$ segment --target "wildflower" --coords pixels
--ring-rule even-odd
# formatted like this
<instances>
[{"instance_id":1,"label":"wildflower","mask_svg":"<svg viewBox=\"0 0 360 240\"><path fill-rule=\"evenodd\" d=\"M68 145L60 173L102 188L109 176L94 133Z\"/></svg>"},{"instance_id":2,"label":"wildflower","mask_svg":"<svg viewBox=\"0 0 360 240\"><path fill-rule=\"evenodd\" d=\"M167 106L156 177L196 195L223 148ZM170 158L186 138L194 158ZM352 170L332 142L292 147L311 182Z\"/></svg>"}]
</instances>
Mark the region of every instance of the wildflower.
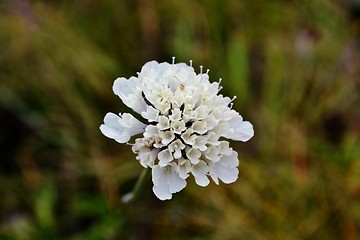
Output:
<instances>
[{"instance_id":1,"label":"wildflower","mask_svg":"<svg viewBox=\"0 0 360 240\"><path fill-rule=\"evenodd\" d=\"M136 158L144 168L152 168L153 192L160 200L172 199L172 194L180 191L186 186L188 177L192 175L199 186L208 186L210 177L217 185L221 181L227 184L235 181L238 177L238 154L229 145L228 139L246 142L254 135L253 125L249 122L243 120L242 116L232 108L232 102L235 98L231 99L219 94L221 81L210 83L208 72L202 73L204 68L200 67L200 73L196 74L190 60L190 65L183 63L175 63L173 58L172 64L153 61L147 62L142 68L137 77L123 78L117 78L113 85L113 92L118 95L124 104L135 111L143 119L139 120L129 113L117 114L107 113L104 119L104 123L100 127L101 132L107 137L121 143L129 143L131 137L136 136L131 150L138 156Z\"/></svg>"}]
</instances>

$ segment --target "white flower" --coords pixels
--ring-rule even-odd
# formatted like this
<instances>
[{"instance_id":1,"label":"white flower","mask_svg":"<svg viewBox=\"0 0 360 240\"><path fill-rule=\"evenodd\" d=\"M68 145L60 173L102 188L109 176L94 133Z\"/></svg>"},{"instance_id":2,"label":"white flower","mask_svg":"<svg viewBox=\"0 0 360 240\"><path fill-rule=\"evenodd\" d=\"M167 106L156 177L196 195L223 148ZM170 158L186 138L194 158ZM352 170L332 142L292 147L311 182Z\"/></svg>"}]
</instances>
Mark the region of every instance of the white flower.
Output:
<instances>
[{"instance_id":1,"label":"white flower","mask_svg":"<svg viewBox=\"0 0 360 240\"><path fill-rule=\"evenodd\" d=\"M137 77L123 78L116 79L113 86L114 93L120 97L124 104L135 111L143 119L139 120L129 113L118 114L108 113L104 119L104 123L100 127L101 132L107 137L121 143L129 143L131 137L136 136L132 149L141 165L146 168L152 168L153 191L158 198L163 200L172 198L172 194L181 191L187 184L186 180L191 174L199 186L208 186L210 177L217 185L221 181L228 184L238 180L238 154L229 146L229 142L223 139L228 139L245 142L254 136L254 131L251 123L243 120L239 113L232 109L232 102L235 98L231 99L220 94L220 82L209 83L208 71L203 74L201 66L200 73L196 74L190 61L190 66L184 63L174 64L174 58L172 64L153 61L146 63Z\"/></svg>"}]
</instances>

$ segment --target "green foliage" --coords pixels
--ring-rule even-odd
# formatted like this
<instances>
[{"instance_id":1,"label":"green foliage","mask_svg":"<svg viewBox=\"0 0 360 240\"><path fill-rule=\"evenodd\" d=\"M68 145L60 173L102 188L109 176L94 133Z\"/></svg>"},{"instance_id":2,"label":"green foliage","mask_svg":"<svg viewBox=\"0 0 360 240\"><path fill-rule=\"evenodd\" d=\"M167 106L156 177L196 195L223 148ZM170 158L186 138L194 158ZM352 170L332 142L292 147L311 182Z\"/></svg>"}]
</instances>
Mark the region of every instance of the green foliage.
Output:
<instances>
[{"instance_id":1,"label":"green foliage","mask_svg":"<svg viewBox=\"0 0 360 240\"><path fill-rule=\"evenodd\" d=\"M188 0L152 0L118 1L114 0L58 1L2 0L0 4L0 122L2 126L0 142L0 239L74 239L304 239L360 239L360 171L359 112L360 33L357 1L316 1ZM195 68L200 65L211 69L210 75L212 82L222 78L223 94L239 96L233 105L245 118L254 123L255 136L248 144L232 143L240 158L240 175L237 183L201 188L190 180L186 189L167 202L161 202L152 195L150 181L138 200L127 205L121 204L121 197L131 190L142 170L128 146L118 144L102 136L98 128L105 114L110 111L120 112L128 111L110 89L116 76L133 76L147 60L170 61L172 56L176 56L178 61L193 61Z\"/></svg>"}]
</instances>

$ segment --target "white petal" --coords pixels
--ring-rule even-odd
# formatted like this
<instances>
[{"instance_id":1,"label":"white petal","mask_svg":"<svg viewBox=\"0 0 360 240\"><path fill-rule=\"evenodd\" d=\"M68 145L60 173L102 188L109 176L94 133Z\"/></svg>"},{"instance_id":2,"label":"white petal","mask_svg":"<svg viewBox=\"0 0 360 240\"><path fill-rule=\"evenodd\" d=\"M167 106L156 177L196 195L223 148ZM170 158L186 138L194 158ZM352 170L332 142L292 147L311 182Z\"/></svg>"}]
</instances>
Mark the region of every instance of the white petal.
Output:
<instances>
[{"instance_id":1,"label":"white petal","mask_svg":"<svg viewBox=\"0 0 360 240\"><path fill-rule=\"evenodd\" d=\"M180 134L184 131L186 130L185 122L182 120L178 120L171 123L172 130L174 131L174 133Z\"/></svg>"},{"instance_id":2,"label":"white petal","mask_svg":"<svg viewBox=\"0 0 360 240\"><path fill-rule=\"evenodd\" d=\"M110 127L104 124L103 123L100 127L100 131L107 137L116 141L120 143L124 143L129 141L130 140L130 136L125 134L123 134L123 132L121 128L116 128Z\"/></svg>"},{"instance_id":3,"label":"white petal","mask_svg":"<svg viewBox=\"0 0 360 240\"><path fill-rule=\"evenodd\" d=\"M178 109L183 105L186 99L186 94L185 96L184 91L182 91L178 89L177 90L175 93L175 95L173 99L172 100L172 104L173 108ZM174 117L175 120L179 120L181 117L177 119Z\"/></svg>"},{"instance_id":4,"label":"white petal","mask_svg":"<svg viewBox=\"0 0 360 240\"><path fill-rule=\"evenodd\" d=\"M193 111L193 109L195 105L198 100L197 93L195 92L194 94L190 96L186 96L185 101L186 105L185 106L184 112L192 113Z\"/></svg>"},{"instance_id":5,"label":"white petal","mask_svg":"<svg viewBox=\"0 0 360 240\"><path fill-rule=\"evenodd\" d=\"M178 139L174 141L168 146L169 151L172 153L175 151L181 150L185 148L185 145Z\"/></svg>"},{"instance_id":6,"label":"white petal","mask_svg":"<svg viewBox=\"0 0 360 240\"><path fill-rule=\"evenodd\" d=\"M243 119L241 115L239 115L239 113L232 109L226 108L222 114L222 119L225 121L229 121L236 118L238 122L239 121L243 121ZM230 100L227 96L226 99Z\"/></svg>"},{"instance_id":7,"label":"white petal","mask_svg":"<svg viewBox=\"0 0 360 240\"><path fill-rule=\"evenodd\" d=\"M117 115L113 113L107 113L104 119L104 123L100 127L100 131L107 137L115 140L120 143L124 143L130 140L130 136L131 137L127 131L124 127L120 125L119 121L121 118Z\"/></svg>"},{"instance_id":8,"label":"white petal","mask_svg":"<svg viewBox=\"0 0 360 240\"><path fill-rule=\"evenodd\" d=\"M139 149L138 155L136 158L139 160L141 165L146 168L148 167L152 167L154 164L154 163L158 156L159 150L160 149L155 149L151 150L147 147L143 147Z\"/></svg>"},{"instance_id":9,"label":"white petal","mask_svg":"<svg viewBox=\"0 0 360 240\"><path fill-rule=\"evenodd\" d=\"M104 123L100 127L101 132L106 136L110 138L115 140L120 143L124 143L129 141L131 137L140 133L143 133L146 125L142 123L130 114L125 112L121 117L113 113L107 113L104 119Z\"/></svg>"},{"instance_id":10,"label":"white petal","mask_svg":"<svg viewBox=\"0 0 360 240\"><path fill-rule=\"evenodd\" d=\"M185 180L181 178L180 177L177 171L177 168L175 163L172 163L171 166L166 167L169 168L167 172L168 174L168 179L169 189L170 193L175 193L181 191L186 185L186 180Z\"/></svg>"},{"instance_id":11,"label":"white petal","mask_svg":"<svg viewBox=\"0 0 360 240\"><path fill-rule=\"evenodd\" d=\"M198 136L194 134L193 135L194 131L190 128L186 130L181 136L181 137L187 145L188 144L193 145L195 142L195 138Z\"/></svg>"},{"instance_id":12,"label":"white petal","mask_svg":"<svg viewBox=\"0 0 360 240\"><path fill-rule=\"evenodd\" d=\"M232 150L232 151L231 155L227 156L223 156L221 160L221 164L228 167L237 167L239 165L238 154L236 151Z\"/></svg>"},{"instance_id":13,"label":"white petal","mask_svg":"<svg viewBox=\"0 0 360 240\"><path fill-rule=\"evenodd\" d=\"M181 150L176 150L173 155L175 159L178 159L182 157L182 153Z\"/></svg>"},{"instance_id":14,"label":"white petal","mask_svg":"<svg viewBox=\"0 0 360 240\"><path fill-rule=\"evenodd\" d=\"M221 135L219 135L214 132L210 132L206 135L208 143L212 145L212 146L216 146L220 145L220 141L218 141L220 136Z\"/></svg>"},{"instance_id":15,"label":"white petal","mask_svg":"<svg viewBox=\"0 0 360 240\"><path fill-rule=\"evenodd\" d=\"M161 62L163 63L159 63L156 67L157 72L159 72L161 76L166 75L167 72L170 71L171 71L171 64L170 64L166 62Z\"/></svg>"},{"instance_id":16,"label":"white petal","mask_svg":"<svg viewBox=\"0 0 360 240\"><path fill-rule=\"evenodd\" d=\"M218 162L214 164L209 165L210 169L209 171L210 175L216 184L218 184L218 179L227 184L234 182L237 180L239 171L238 171L237 167L239 163L238 156L238 155L234 150L233 153L229 156L223 156L223 158Z\"/></svg>"},{"instance_id":17,"label":"white petal","mask_svg":"<svg viewBox=\"0 0 360 240\"><path fill-rule=\"evenodd\" d=\"M159 123L157 125L158 129L161 130L165 130L169 128L170 126L170 120L165 116L160 116L159 119Z\"/></svg>"},{"instance_id":18,"label":"white petal","mask_svg":"<svg viewBox=\"0 0 360 240\"><path fill-rule=\"evenodd\" d=\"M145 129L145 131L143 135L146 138L150 138L156 136L157 136L158 133L158 129L153 125L148 125Z\"/></svg>"},{"instance_id":19,"label":"white petal","mask_svg":"<svg viewBox=\"0 0 360 240\"><path fill-rule=\"evenodd\" d=\"M169 192L168 185L164 184L160 184L162 185L153 186L153 191L156 196L157 197L161 200L170 200L172 198L172 194Z\"/></svg>"},{"instance_id":20,"label":"white petal","mask_svg":"<svg viewBox=\"0 0 360 240\"><path fill-rule=\"evenodd\" d=\"M205 175L208 173L209 169L208 165L203 161L201 161L196 165L194 165L192 171L191 171L194 177L195 177L195 181L199 186L203 186L204 187L208 185L209 184L209 180L207 176Z\"/></svg>"},{"instance_id":21,"label":"white petal","mask_svg":"<svg viewBox=\"0 0 360 240\"><path fill-rule=\"evenodd\" d=\"M162 142L162 138L161 137L157 135L157 136L154 137L155 142L154 142L153 146L156 148L160 148L159 149L165 146Z\"/></svg>"},{"instance_id":22,"label":"white petal","mask_svg":"<svg viewBox=\"0 0 360 240\"><path fill-rule=\"evenodd\" d=\"M202 119L206 117L208 115L209 111L208 107L204 105L200 105L195 111L196 118L198 119Z\"/></svg>"},{"instance_id":23,"label":"white petal","mask_svg":"<svg viewBox=\"0 0 360 240\"><path fill-rule=\"evenodd\" d=\"M209 174L212 179L215 183L217 185L219 185L219 179L216 172L215 164L210 164L209 167L210 167Z\"/></svg>"},{"instance_id":24,"label":"white petal","mask_svg":"<svg viewBox=\"0 0 360 240\"><path fill-rule=\"evenodd\" d=\"M160 166L157 165L152 168L152 181L154 185L159 185L161 181L160 182L162 175L162 171Z\"/></svg>"},{"instance_id":25,"label":"white petal","mask_svg":"<svg viewBox=\"0 0 360 240\"><path fill-rule=\"evenodd\" d=\"M152 61L146 62L143 66L139 75L140 75L148 71L152 71L152 70L156 69L159 63L157 61L153 60Z\"/></svg>"},{"instance_id":26,"label":"white petal","mask_svg":"<svg viewBox=\"0 0 360 240\"><path fill-rule=\"evenodd\" d=\"M192 126L192 129L196 132L200 134L203 134L207 132L207 125L206 121L195 121Z\"/></svg>"},{"instance_id":27,"label":"white petal","mask_svg":"<svg viewBox=\"0 0 360 240\"><path fill-rule=\"evenodd\" d=\"M206 174L208 172L209 168L206 162L201 160L198 164L194 165L192 171L193 175L197 175Z\"/></svg>"},{"instance_id":28,"label":"white petal","mask_svg":"<svg viewBox=\"0 0 360 240\"><path fill-rule=\"evenodd\" d=\"M183 111L183 115L182 117L185 122L190 121L188 120L194 119L193 114L194 116L194 112L192 108L193 107L191 107L188 105L186 105ZM195 100L195 97L194 98Z\"/></svg>"},{"instance_id":29,"label":"white petal","mask_svg":"<svg viewBox=\"0 0 360 240\"><path fill-rule=\"evenodd\" d=\"M181 115L182 113L179 108L176 108L172 110L172 113L169 117L171 121L175 121L183 119L181 117Z\"/></svg>"},{"instance_id":30,"label":"white petal","mask_svg":"<svg viewBox=\"0 0 360 240\"><path fill-rule=\"evenodd\" d=\"M233 139L235 140L239 140L245 142L252 138L254 135L254 131L253 126L250 122L246 121L241 122L243 123L237 128L235 135L236 133L237 139Z\"/></svg>"},{"instance_id":31,"label":"white petal","mask_svg":"<svg viewBox=\"0 0 360 240\"><path fill-rule=\"evenodd\" d=\"M237 180L239 171L238 170L236 167L225 167L221 165L219 166L218 166L216 171L217 173L218 178L222 181L227 184L235 182Z\"/></svg>"},{"instance_id":32,"label":"white petal","mask_svg":"<svg viewBox=\"0 0 360 240\"><path fill-rule=\"evenodd\" d=\"M200 151L194 148L186 147L186 150L185 148L187 158L192 162L190 163L196 164L200 161L201 153Z\"/></svg>"},{"instance_id":33,"label":"white petal","mask_svg":"<svg viewBox=\"0 0 360 240\"><path fill-rule=\"evenodd\" d=\"M163 167L167 166L169 162L171 162L173 160L173 156L172 155L168 149L166 149L158 153L159 164L162 168Z\"/></svg>"},{"instance_id":34,"label":"white petal","mask_svg":"<svg viewBox=\"0 0 360 240\"><path fill-rule=\"evenodd\" d=\"M193 147L200 150L201 151L205 151L207 149L206 142L207 144L207 139L205 137L201 136L196 136L195 140L195 144L194 142Z\"/></svg>"},{"instance_id":35,"label":"white petal","mask_svg":"<svg viewBox=\"0 0 360 240\"><path fill-rule=\"evenodd\" d=\"M120 97L124 104L131 108L136 112L140 114L142 112L146 110L147 105L142 96L142 92L139 88L139 82L138 78L134 77L130 77L128 81L126 78L118 78L114 81L113 88L113 92Z\"/></svg>"},{"instance_id":36,"label":"white petal","mask_svg":"<svg viewBox=\"0 0 360 240\"><path fill-rule=\"evenodd\" d=\"M119 124L120 116L117 115L113 113L110 112L106 114L104 118L104 124L110 127L115 127L113 128L119 127Z\"/></svg>"},{"instance_id":37,"label":"white petal","mask_svg":"<svg viewBox=\"0 0 360 240\"><path fill-rule=\"evenodd\" d=\"M220 141L219 144L220 149L219 150L221 154L225 155L229 155L233 154L233 152L232 148L229 147L229 142L227 141Z\"/></svg>"},{"instance_id":38,"label":"white petal","mask_svg":"<svg viewBox=\"0 0 360 240\"><path fill-rule=\"evenodd\" d=\"M150 122L156 122L158 121L159 113L160 113L159 110L158 110L151 106L147 106L147 110L141 113L141 116L146 119Z\"/></svg>"},{"instance_id":39,"label":"white petal","mask_svg":"<svg viewBox=\"0 0 360 240\"><path fill-rule=\"evenodd\" d=\"M200 175L194 176L196 184L203 187L207 186L210 182L208 178L205 174L198 174Z\"/></svg>"},{"instance_id":40,"label":"white petal","mask_svg":"<svg viewBox=\"0 0 360 240\"><path fill-rule=\"evenodd\" d=\"M207 130L210 130L217 126L219 122L219 120L217 120L213 114L209 114L204 120L206 121L207 125Z\"/></svg>"},{"instance_id":41,"label":"white petal","mask_svg":"<svg viewBox=\"0 0 360 240\"><path fill-rule=\"evenodd\" d=\"M247 141L254 136L254 131L253 127L251 123L247 121L243 121L243 119L238 113L236 116L232 118L229 122L224 122L223 124L219 124L223 126L218 130L222 131L222 136L226 137L226 138L238 141L243 141L243 142Z\"/></svg>"},{"instance_id":42,"label":"white petal","mask_svg":"<svg viewBox=\"0 0 360 240\"><path fill-rule=\"evenodd\" d=\"M162 143L165 145L169 144L175 137L174 133L171 131L164 131L166 132L161 131L160 130L159 135L162 139Z\"/></svg>"},{"instance_id":43,"label":"white petal","mask_svg":"<svg viewBox=\"0 0 360 240\"><path fill-rule=\"evenodd\" d=\"M121 125L125 128L126 128L129 133L130 136L133 136L140 133L144 132L144 131L147 126L147 125L141 122L129 113L125 113L121 115L121 119L119 121L120 125Z\"/></svg>"},{"instance_id":44,"label":"white petal","mask_svg":"<svg viewBox=\"0 0 360 240\"><path fill-rule=\"evenodd\" d=\"M190 161L182 158L183 159L179 159L178 164L178 172L180 177L184 179L185 179L190 175L188 174L191 170L191 165Z\"/></svg>"},{"instance_id":45,"label":"white petal","mask_svg":"<svg viewBox=\"0 0 360 240\"><path fill-rule=\"evenodd\" d=\"M177 167L175 163L173 163L165 167L155 166L154 166L152 170L153 189L154 194L161 200L165 200L173 198L172 197L172 193L175 193L181 191L186 186L186 182L184 179L180 178L178 173L177 171Z\"/></svg>"},{"instance_id":46,"label":"white petal","mask_svg":"<svg viewBox=\"0 0 360 240\"><path fill-rule=\"evenodd\" d=\"M181 149L182 151L185 147L185 145L178 139L174 141L168 146L169 151L172 153L173 153L174 158L177 159L181 158L182 156L182 154Z\"/></svg>"},{"instance_id":47,"label":"white petal","mask_svg":"<svg viewBox=\"0 0 360 240\"><path fill-rule=\"evenodd\" d=\"M205 153L206 158L214 162L216 162L220 160L219 151L220 149L217 147L209 146L211 147L208 147Z\"/></svg>"}]
</instances>

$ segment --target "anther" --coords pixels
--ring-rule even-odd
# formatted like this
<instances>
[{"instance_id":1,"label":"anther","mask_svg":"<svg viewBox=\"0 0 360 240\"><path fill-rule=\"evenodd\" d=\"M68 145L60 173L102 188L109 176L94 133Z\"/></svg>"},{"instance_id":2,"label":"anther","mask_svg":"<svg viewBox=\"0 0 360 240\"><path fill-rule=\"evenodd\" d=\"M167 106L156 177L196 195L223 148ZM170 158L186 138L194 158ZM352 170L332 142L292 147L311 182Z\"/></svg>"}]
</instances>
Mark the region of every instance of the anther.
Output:
<instances>
[{"instance_id":1,"label":"anther","mask_svg":"<svg viewBox=\"0 0 360 240\"><path fill-rule=\"evenodd\" d=\"M175 64L175 56L173 56L172 59L172 64Z\"/></svg>"},{"instance_id":2,"label":"anther","mask_svg":"<svg viewBox=\"0 0 360 240\"><path fill-rule=\"evenodd\" d=\"M210 70L211 69L207 69L206 74L208 74Z\"/></svg>"}]
</instances>

